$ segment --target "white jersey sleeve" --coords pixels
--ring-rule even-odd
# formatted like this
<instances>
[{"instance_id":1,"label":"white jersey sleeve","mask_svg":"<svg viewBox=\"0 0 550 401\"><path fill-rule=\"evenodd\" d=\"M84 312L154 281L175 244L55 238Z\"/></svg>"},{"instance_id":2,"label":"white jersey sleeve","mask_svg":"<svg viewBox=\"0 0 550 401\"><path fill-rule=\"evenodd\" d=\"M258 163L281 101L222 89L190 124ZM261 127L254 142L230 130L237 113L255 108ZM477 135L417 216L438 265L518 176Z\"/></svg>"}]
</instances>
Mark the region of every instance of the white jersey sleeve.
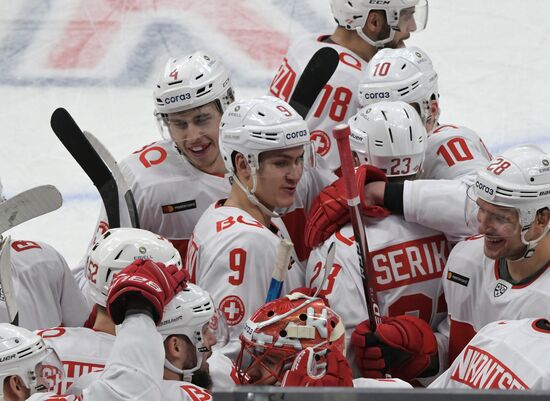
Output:
<instances>
[{"instance_id":1,"label":"white jersey sleeve","mask_svg":"<svg viewBox=\"0 0 550 401\"><path fill-rule=\"evenodd\" d=\"M523 319L519 320L497 321L489 324L479 331L455 360L447 371L428 387L433 388L454 388L499 389L508 390L513 389L550 390L550 359L541 357L550 351L550 327L548 321L541 319Z\"/></svg>"},{"instance_id":2,"label":"white jersey sleeve","mask_svg":"<svg viewBox=\"0 0 550 401\"><path fill-rule=\"evenodd\" d=\"M483 250L484 237L475 237L457 244L452 251L445 269L443 284L445 296L447 302L450 321L449 334L449 362L451 363L476 333L489 323L499 320L534 318L540 316L546 316L550 302L550 294L547 290L550 286L550 263L541 269L540 273L519 285L515 285L503 279L500 275L498 262L485 256Z\"/></svg>"},{"instance_id":3,"label":"white jersey sleeve","mask_svg":"<svg viewBox=\"0 0 550 401\"><path fill-rule=\"evenodd\" d=\"M288 102L292 95L308 63L314 54L321 48L328 47L335 49L339 55L339 63L334 73L317 97L311 109L305 118L311 134L311 139L315 142L318 155L322 158L319 162L322 168L332 171L338 168L340 163L336 144L332 137L332 128L339 123L345 122L358 111L357 90L362 73L366 68L367 62L345 47L324 41L329 35L307 35L294 42L289 48L270 86L269 93Z\"/></svg>"},{"instance_id":4,"label":"white jersey sleeve","mask_svg":"<svg viewBox=\"0 0 550 401\"><path fill-rule=\"evenodd\" d=\"M491 159L491 155L484 144L481 138L473 131L465 127L450 125L443 125L438 127L428 135L427 146L425 160L422 166L423 171L421 177L427 179L456 179L465 176L475 174L487 165Z\"/></svg>"},{"instance_id":5,"label":"white jersey sleeve","mask_svg":"<svg viewBox=\"0 0 550 401\"><path fill-rule=\"evenodd\" d=\"M164 350L162 338L151 318L145 315L138 314L126 317L123 323L117 327L116 339L104 370L96 381L84 390L82 395L85 401L101 401L105 400L120 401L162 401L161 387L164 363Z\"/></svg>"},{"instance_id":6,"label":"white jersey sleeve","mask_svg":"<svg viewBox=\"0 0 550 401\"><path fill-rule=\"evenodd\" d=\"M404 217L406 221L423 225L444 233L452 242L457 242L477 233L478 228L477 215L477 206L473 200L469 198L468 193L470 182L459 180L407 180L404 184L403 197Z\"/></svg>"},{"instance_id":7,"label":"white jersey sleeve","mask_svg":"<svg viewBox=\"0 0 550 401\"><path fill-rule=\"evenodd\" d=\"M211 206L201 218L195 229L188 253L186 266L190 271L192 281L210 293L215 303L225 316L230 330L230 340L223 352L233 359L240 348L239 336L246 320L258 308L264 304L270 282L277 246L281 238L244 211L238 208L221 206L219 202ZM285 292L296 287L303 285L304 272L297 263L293 263L288 271L283 290Z\"/></svg>"},{"instance_id":8,"label":"white jersey sleeve","mask_svg":"<svg viewBox=\"0 0 550 401\"><path fill-rule=\"evenodd\" d=\"M86 328L56 327L39 331L36 333L42 337L47 345L55 350L64 366L65 376L62 382L57 385L56 392L59 394L66 394L73 383L80 377L87 374L98 371L103 369L112 349L116 336Z\"/></svg>"},{"instance_id":9,"label":"white jersey sleeve","mask_svg":"<svg viewBox=\"0 0 550 401\"><path fill-rule=\"evenodd\" d=\"M416 224L408 223L398 216L390 216L384 219L367 219L366 229L375 276L375 287L378 293L378 302L382 316L394 316L411 313L427 322L435 329L441 320L446 317L446 306L443 296L441 278L450 250L450 245L443 234ZM358 324L368 319L368 315L355 242L351 225L347 225L333 235L319 247L312 251L306 270L306 286L318 287L321 283L328 246L334 241L336 247L335 261L320 294L327 297L332 309L340 315L345 325L346 330L347 356L353 362L353 348L350 343L351 334Z\"/></svg>"},{"instance_id":10,"label":"white jersey sleeve","mask_svg":"<svg viewBox=\"0 0 550 401\"><path fill-rule=\"evenodd\" d=\"M229 389L235 386L236 384L233 371L233 361L224 354L218 350L214 350L212 354L208 360L209 370L212 380L214 389Z\"/></svg>"},{"instance_id":11,"label":"white jersey sleeve","mask_svg":"<svg viewBox=\"0 0 550 401\"><path fill-rule=\"evenodd\" d=\"M19 311L19 326L32 330L61 325L72 326L81 326L89 314L89 309L83 296L64 258L56 250L46 243L40 242L20 240L14 240L11 244L11 266L13 273L13 284ZM9 321L2 293L0 293L0 320L4 322Z\"/></svg>"}]
</instances>

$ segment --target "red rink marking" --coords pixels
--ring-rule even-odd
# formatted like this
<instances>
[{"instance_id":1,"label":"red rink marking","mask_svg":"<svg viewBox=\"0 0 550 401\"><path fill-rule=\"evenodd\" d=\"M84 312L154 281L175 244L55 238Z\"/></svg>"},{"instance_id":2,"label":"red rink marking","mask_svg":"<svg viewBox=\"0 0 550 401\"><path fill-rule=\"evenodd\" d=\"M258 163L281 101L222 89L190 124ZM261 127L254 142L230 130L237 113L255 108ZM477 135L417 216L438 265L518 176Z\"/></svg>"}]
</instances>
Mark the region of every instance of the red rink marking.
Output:
<instances>
[{"instance_id":1,"label":"red rink marking","mask_svg":"<svg viewBox=\"0 0 550 401\"><path fill-rule=\"evenodd\" d=\"M109 50L110 44L117 42L115 37L123 27L124 21L130 17L129 13L143 13L162 9L192 11L204 18L212 28L225 36L250 57L269 69L275 69L288 47L289 40L284 32L270 28L271 23L240 0L227 1L203 0L199 2L191 0L82 0L77 10L68 23L49 57L48 66L55 69L94 69L102 60Z\"/></svg>"}]
</instances>

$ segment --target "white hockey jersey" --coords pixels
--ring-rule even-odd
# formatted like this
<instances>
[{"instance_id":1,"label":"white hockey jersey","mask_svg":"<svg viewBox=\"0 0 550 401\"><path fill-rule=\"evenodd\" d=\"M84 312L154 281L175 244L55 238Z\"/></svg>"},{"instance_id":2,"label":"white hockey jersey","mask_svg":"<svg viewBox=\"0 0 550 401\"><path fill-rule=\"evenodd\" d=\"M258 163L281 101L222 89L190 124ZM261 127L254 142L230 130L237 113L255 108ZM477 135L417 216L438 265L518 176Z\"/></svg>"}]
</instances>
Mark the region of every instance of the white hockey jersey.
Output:
<instances>
[{"instance_id":1,"label":"white hockey jersey","mask_svg":"<svg viewBox=\"0 0 550 401\"><path fill-rule=\"evenodd\" d=\"M485 256L483 250L484 237L476 237L457 244L452 250L445 270L443 284L445 296L448 305L449 323L449 361L452 362L476 333L487 324L502 319L514 319L533 318L547 315L550 302L550 269L550 263L528 282L520 285L514 285L500 277L498 262Z\"/></svg>"},{"instance_id":2,"label":"white hockey jersey","mask_svg":"<svg viewBox=\"0 0 550 401\"><path fill-rule=\"evenodd\" d=\"M427 179L456 179L468 175L476 174L478 171L487 166L492 157L479 136L473 131L468 128L454 125L441 125L428 134L427 147L421 177Z\"/></svg>"},{"instance_id":3,"label":"white hockey jersey","mask_svg":"<svg viewBox=\"0 0 550 401\"><path fill-rule=\"evenodd\" d=\"M177 149L172 141L162 140L148 145L130 155L120 162L120 168L134 196L139 216L140 228L159 234L170 240L179 251L184 259L188 241L198 220L205 210L214 202L228 196L230 189L229 181L223 177L205 173L194 167ZM108 229L107 219L103 209L96 232L96 238Z\"/></svg>"},{"instance_id":4,"label":"white hockey jersey","mask_svg":"<svg viewBox=\"0 0 550 401\"><path fill-rule=\"evenodd\" d=\"M358 111L357 90L362 74L366 67L367 62L345 47L332 43L322 42L330 35L307 35L295 41L289 48L270 86L269 93L288 102L294 91L299 80L312 56L321 48L330 47L336 50L339 55L339 63L336 70L328 82L321 91L305 119L311 134L311 139L315 142L317 152L320 157L319 165L323 168L333 172L340 164L336 143L332 137L332 128L339 123L346 122Z\"/></svg>"},{"instance_id":5,"label":"white hockey jersey","mask_svg":"<svg viewBox=\"0 0 550 401\"><path fill-rule=\"evenodd\" d=\"M161 385L162 393L162 401L208 401L212 400L212 394L207 390L188 382L183 381L163 380Z\"/></svg>"},{"instance_id":6,"label":"white hockey jersey","mask_svg":"<svg viewBox=\"0 0 550 401\"><path fill-rule=\"evenodd\" d=\"M466 347L454 361L448 370L428 387L433 388L513 389L550 390L550 359L542 356L546 355L546 351L550 351L550 324L546 319L500 320L489 324L479 331Z\"/></svg>"},{"instance_id":7,"label":"white hockey jersey","mask_svg":"<svg viewBox=\"0 0 550 401\"><path fill-rule=\"evenodd\" d=\"M81 394L77 395L58 395L54 393L38 393L31 396L28 400L37 401L74 401L78 400L91 401L159 401L163 399L161 390L163 370L164 350L161 337L152 319L145 315L137 314L126 318L122 324L117 327L117 335L103 371L90 374L92 379L88 381ZM83 377L84 381L89 377Z\"/></svg>"},{"instance_id":8,"label":"white hockey jersey","mask_svg":"<svg viewBox=\"0 0 550 401\"><path fill-rule=\"evenodd\" d=\"M80 377L89 373L103 369L113 347L115 340L115 336L105 333L86 328L57 327L39 331L37 334L41 336L47 345L56 351L64 367L65 373L65 377L56 390L56 394L66 394L73 382Z\"/></svg>"},{"instance_id":9,"label":"white hockey jersey","mask_svg":"<svg viewBox=\"0 0 550 401\"><path fill-rule=\"evenodd\" d=\"M413 223L408 223L398 216L390 216L384 219L367 218L366 231L369 243L370 253L375 272L375 287L378 293L378 301L382 316L394 316L404 314L410 314L425 320L435 329L446 315L446 305L444 300L441 277L450 251L450 245L443 234ZM306 286L317 287L321 284L326 257L330 244L334 241L336 248L334 265L320 293L328 299L332 309L340 315L346 327L347 360L353 361L353 348L350 343L351 334L356 326L368 317L356 246L354 239L352 225L348 224L334 234L319 247L312 251L306 269Z\"/></svg>"},{"instance_id":10,"label":"white hockey jersey","mask_svg":"<svg viewBox=\"0 0 550 401\"><path fill-rule=\"evenodd\" d=\"M245 211L239 208L222 206L224 201L220 201L210 207L204 214L196 225L187 255L186 265L190 272L192 281L210 293L219 310L223 312L229 325L230 337L229 342L222 351L231 359L235 358L240 348L239 336L248 317L257 309L264 304L271 278L278 243L282 237L289 238L281 219L273 219L271 229L264 226ZM304 271L300 264L295 262L289 266L283 289L283 294L294 288L304 285ZM296 261L295 253L293 257Z\"/></svg>"},{"instance_id":11,"label":"white hockey jersey","mask_svg":"<svg viewBox=\"0 0 550 401\"><path fill-rule=\"evenodd\" d=\"M11 264L14 290L19 311L19 326L32 330L61 325L70 326L79 326L83 324L89 313L89 309L83 296L64 258L56 250L46 243L40 242L20 240L13 240L11 244ZM3 291L0 286L0 322L9 322Z\"/></svg>"}]
</instances>

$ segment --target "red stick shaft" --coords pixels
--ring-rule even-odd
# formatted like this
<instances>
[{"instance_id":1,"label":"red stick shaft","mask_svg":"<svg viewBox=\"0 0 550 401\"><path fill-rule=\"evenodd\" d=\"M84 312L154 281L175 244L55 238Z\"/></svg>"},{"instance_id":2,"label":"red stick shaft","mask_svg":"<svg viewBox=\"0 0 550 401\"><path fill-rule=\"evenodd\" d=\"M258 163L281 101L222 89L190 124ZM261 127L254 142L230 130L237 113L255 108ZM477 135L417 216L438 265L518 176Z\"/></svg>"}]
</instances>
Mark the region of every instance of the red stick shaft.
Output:
<instances>
[{"instance_id":1,"label":"red stick shaft","mask_svg":"<svg viewBox=\"0 0 550 401\"><path fill-rule=\"evenodd\" d=\"M350 129L347 124L339 124L333 130L333 135L337 143L341 166L342 178L344 182L350 213L353 230L357 248L364 291L371 329L374 332L377 326L381 321L380 309L378 305L377 291L374 287L374 269L368 246L367 238L360 208L360 200L355 175L355 170L353 164L353 159L349 141Z\"/></svg>"}]
</instances>

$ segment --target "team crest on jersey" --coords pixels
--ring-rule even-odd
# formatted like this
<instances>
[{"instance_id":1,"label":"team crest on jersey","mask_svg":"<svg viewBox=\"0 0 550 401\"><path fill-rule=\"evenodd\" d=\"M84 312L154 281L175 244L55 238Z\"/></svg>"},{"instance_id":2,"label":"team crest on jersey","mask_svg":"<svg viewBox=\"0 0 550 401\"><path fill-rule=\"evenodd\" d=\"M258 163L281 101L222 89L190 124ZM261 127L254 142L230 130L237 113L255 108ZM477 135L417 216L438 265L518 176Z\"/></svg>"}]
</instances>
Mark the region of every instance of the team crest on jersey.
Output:
<instances>
[{"instance_id":1,"label":"team crest on jersey","mask_svg":"<svg viewBox=\"0 0 550 401\"><path fill-rule=\"evenodd\" d=\"M500 282L496 284L494 291L494 297L499 297L505 293L507 291L508 287L508 286L503 283Z\"/></svg>"}]
</instances>

